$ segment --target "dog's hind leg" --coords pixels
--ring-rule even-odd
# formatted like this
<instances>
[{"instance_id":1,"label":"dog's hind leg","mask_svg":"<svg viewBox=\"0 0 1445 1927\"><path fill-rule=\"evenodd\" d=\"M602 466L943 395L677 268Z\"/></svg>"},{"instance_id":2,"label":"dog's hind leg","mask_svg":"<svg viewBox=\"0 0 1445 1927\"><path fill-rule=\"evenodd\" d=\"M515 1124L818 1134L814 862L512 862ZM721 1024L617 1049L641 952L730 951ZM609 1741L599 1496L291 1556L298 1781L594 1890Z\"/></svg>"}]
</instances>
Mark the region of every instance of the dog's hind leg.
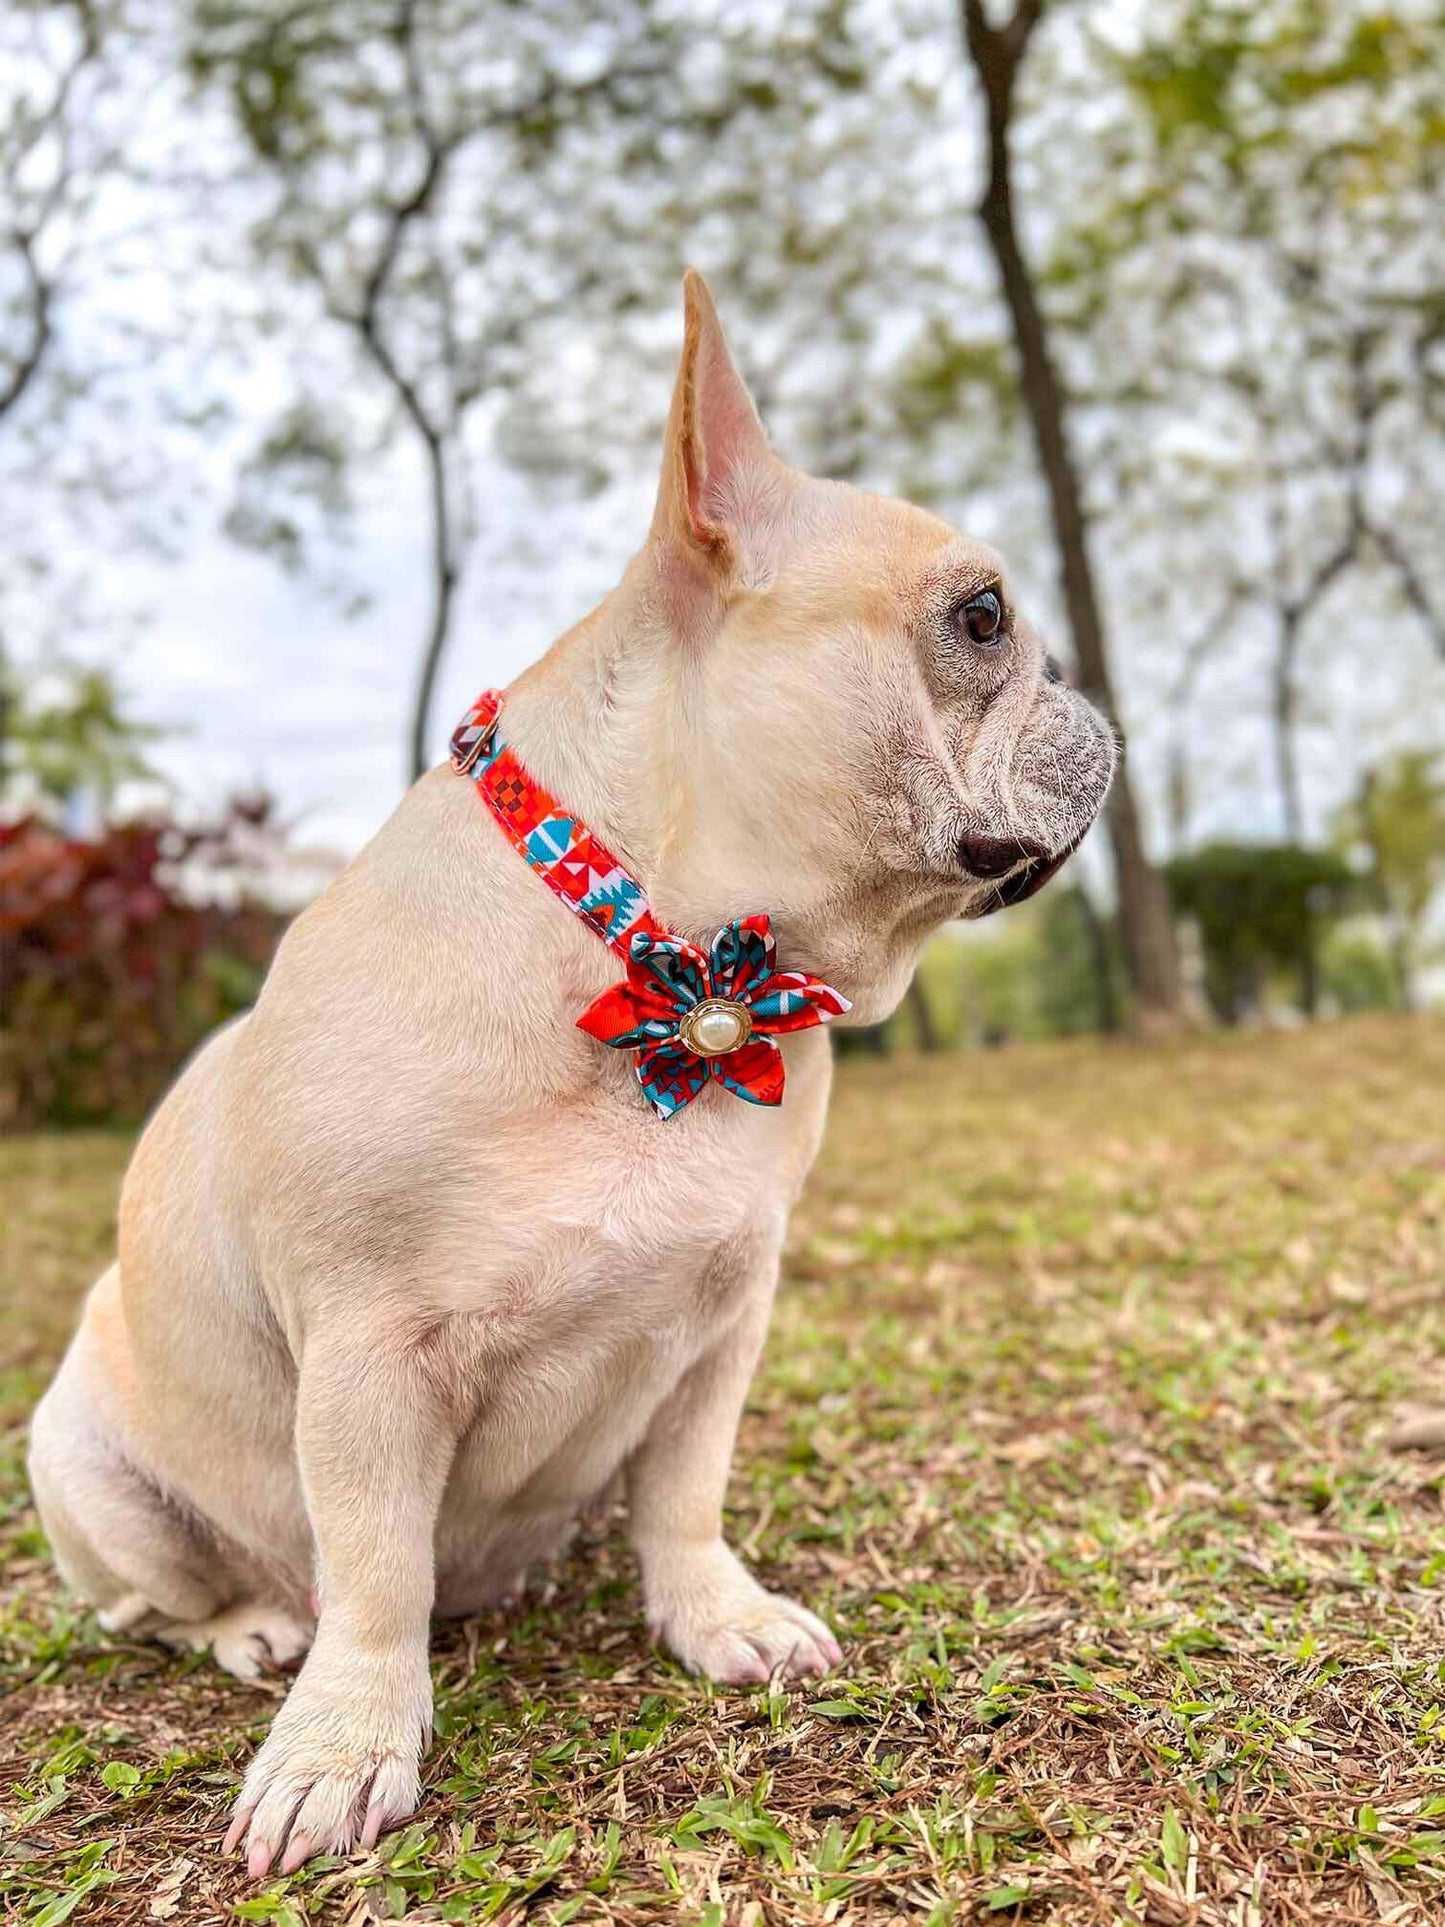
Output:
<instances>
[{"instance_id":1,"label":"dog's hind leg","mask_svg":"<svg viewBox=\"0 0 1445 1927\"><path fill-rule=\"evenodd\" d=\"M62 1578L117 1631L134 1629L150 1614L183 1621L207 1617L225 1600L224 1576L195 1526L129 1458L91 1392L90 1352L95 1313L116 1290L117 1275L114 1267L95 1286L81 1327L33 1417L28 1465L32 1491Z\"/></svg>"},{"instance_id":2,"label":"dog's hind leg","mask_svg":"<svg viewBox=\"0 0 1445 1927\"><path fill-rule=\"evenodd\" d=\"M211 1649L223 1668L249 1680L258 1677L266 1663L284 1664L305 1652L311 1633L289 1613L248 1600L250 1573L186 1507L176 1501L129 1456L92 1391L94 1325L118 1287L114 1267L96 1285L82 1327L33 1417L29 1458L30 1481L44 1529L65 1583L95 1609L107 1632L158 1638L172 1645Z\"/></svg>"}]
</instances>

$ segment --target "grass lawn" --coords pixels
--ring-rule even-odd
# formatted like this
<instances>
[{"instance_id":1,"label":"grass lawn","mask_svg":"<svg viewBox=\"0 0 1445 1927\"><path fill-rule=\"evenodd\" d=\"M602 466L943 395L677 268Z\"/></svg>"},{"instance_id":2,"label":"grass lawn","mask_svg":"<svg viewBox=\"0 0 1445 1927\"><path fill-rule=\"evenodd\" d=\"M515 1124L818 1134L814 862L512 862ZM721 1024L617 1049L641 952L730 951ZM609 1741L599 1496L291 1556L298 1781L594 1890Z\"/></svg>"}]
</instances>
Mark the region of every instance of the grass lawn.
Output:
<instances>
[{"instance_id":1,"label":"grass lawn","mask_svg":"<svg viewBox=\"0 0 1445 1927\"><path fill-rule=\"evenodd\" d=\"M107 1249L124 1140L93 1135L0 1143L7 1438L0 1511L3 1557L0 1914L22 1922L481 1920L770 1923L997 1920L1198 1923L1445 1920L1445 1463L1385 1443L1402 1407L1445 1399L1445 1023L1369 1020L1268 1037L1212 1037L1165 1050L1088 1044L842 1067L827 1151L796 1220L784 1291L734 1468L732 1529L761 1574L829 1614L848 1651L842 1675L797 1691L712 1692L648 1649L626 1547L599 1524L521 1616L491 1615L439 1633L434 1654L440 1716L421 1813L374 1852L251 1889L216 1850L237 1773L283 1689L247 1690L198 1661L108 1639L56 1594L22 1484L20 1424Z\"/></svg>"}]
</instances>

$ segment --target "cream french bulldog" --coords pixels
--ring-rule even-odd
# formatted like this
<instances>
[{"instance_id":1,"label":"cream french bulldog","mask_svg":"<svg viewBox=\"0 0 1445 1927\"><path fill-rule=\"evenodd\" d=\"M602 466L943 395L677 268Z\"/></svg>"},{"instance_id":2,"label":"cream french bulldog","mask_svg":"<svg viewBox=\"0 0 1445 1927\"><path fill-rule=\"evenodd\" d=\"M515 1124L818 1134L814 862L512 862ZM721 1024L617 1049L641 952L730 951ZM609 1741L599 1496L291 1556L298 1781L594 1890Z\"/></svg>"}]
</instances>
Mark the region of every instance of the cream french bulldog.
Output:
<instances>
[{"instance_id":1,"label":"cream french bulldog","mask_svg":"<svg viewBox=\"0 0 1445 1927\"><path fill-rule=\"evenodd\" d=\"M35 1417L29 1469L60 1572L112 1629L205 1649L240 1677L306 1658L243 1783L226 1848L244 1843L252 1876L375 1839L414 1809L430 1720L429 1619L505 1601L566 1538L580 1510L622 1472L649 1627L690 1669L726 1683L823 1674L841 1654L817 1616L753 1580L723 1538L723 1504L738 1419L766 1331L788 1213L819 1146L830 1081L829 1043L816 1028L784 1038L785 1102L763 1109L714 1084L667 1121L644 1101L631 1057L578 1030L577 1014L622 974L618 959L523 862L463 774L444 764L417 783L373 841L286 934L255 1009L199 1052L143 1134L121 1192L118 1262L92 1288L79 1332ZM875 1023L895 1008L930 931L1032 893L1073 849L1100 806L1114 766L1111 731L1058 677L1011 595L1002 561L920 509L796 472L770 450L701 279L688 276L683 352L650 537L614 591L505 693L506 738L527 769L623 859L669 930L702 945L729 919L768 912L780 967L814 972L852 1002L850 1022Z\"/></svg>"}]
</instances>

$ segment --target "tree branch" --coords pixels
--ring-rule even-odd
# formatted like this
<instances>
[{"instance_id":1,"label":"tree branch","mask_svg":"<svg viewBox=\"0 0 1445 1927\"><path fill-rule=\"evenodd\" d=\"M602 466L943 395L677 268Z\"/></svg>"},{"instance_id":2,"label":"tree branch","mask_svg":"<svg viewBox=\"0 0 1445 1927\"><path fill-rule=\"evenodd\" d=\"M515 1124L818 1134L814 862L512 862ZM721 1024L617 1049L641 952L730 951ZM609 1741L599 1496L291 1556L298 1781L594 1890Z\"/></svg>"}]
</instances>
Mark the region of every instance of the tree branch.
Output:
<instances>
[{"instance_id":1,"label":"tree branch","mask_svg":"<svg viewBox=\"0 0 1445 1927\"><path fill-rule=\"evenodd\" d=\"M1423 581L1408 553L1390 530L1371 524L1366 531L1395 571L1407 600L1415 611L1429 635L1437 653L1445 662L1445 624L1434 607Z\"/></svg>"},{"instance_id":2,"label":"tree branch","mask_svg":"<svg viewBox=\"0 0 1445 1927\"><path fill-rule=\"evenodd\" d=\"M968 49L990 95L994 89L989 78L1007 94L1011 94L1018 69L1031 37L1044 12L1044 0L1017 0L1013 13L997 27L990 23L982 0L961 0L962 20Z\"/></svg>"},{"instance_id":3,"label":"tree branch","mask_svg":"<svg viewBox=\"0 0 1445 1927\"><path fill-rule=\"evenodd\" d=\"M60 70L48 106L25 123L18 111L11 125L21 129L15 150L5 158L5 186L12 206L21 201L20 182L27 164L46 140L54 137L59 156L46 188L36 197L25 219L15 218L9 244L19 259L27 289L21 301L28 318L28 342L20 352L9 359L9 369L0 385L0 419L19 404L41 369L52 342L56 282L42 271L35 245L62 204L75 176L69 111L72 95L82 73L97 60L101 43L96 17L90 7L78 7L79 37L72 57Z\"/></svg>"},{"instance_id":4,"label":"tree branch","mask_svg":"<svg viewBox=\"0 0 1445 1927\"><path fill-rule=\"evenodd\" d=\"M28 293L25 304L29 316L30 338L24 350L12 360L8 374L0 386L0 419L19 403L41 368L52 339L53 287L41 274L34 254L34 237L27 233L15 233L12 244L20 259L28 282Z\"/></svg>"},{"instance_id":5,"label":"tree branch","mask_svg":"<svg viewBox=\"0 0 1445 1927\"><path fill-rule=\"evenodd\" d=\"M1191 639L1184 652L1183 664L1168 697L1169 726L1167 791L1172 849L1177 855L1186 844L1190 812L1188 743L1185 722L1197 681L1208 659L1224 639L1226 622L1251 598L1251 587L1241 576L1233 576L1215 616Z\"/></svg>"}]
</instances>

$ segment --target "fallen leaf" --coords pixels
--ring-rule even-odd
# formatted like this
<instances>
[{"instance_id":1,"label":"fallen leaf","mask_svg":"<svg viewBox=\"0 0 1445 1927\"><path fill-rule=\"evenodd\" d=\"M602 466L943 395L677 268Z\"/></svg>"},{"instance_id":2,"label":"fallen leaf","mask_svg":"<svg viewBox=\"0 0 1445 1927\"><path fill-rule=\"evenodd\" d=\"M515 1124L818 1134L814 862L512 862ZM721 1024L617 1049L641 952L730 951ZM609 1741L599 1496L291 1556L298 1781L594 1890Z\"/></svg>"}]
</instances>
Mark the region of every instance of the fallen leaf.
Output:
<instances>
[{"instance_id":1,"label":"fallen leaf","mask_svg":"<svg viewBox=\"0 0 1445 1927\"><path fill-rule=\"evenodd\" d=\"M149 1917L156 1921L168 1921L179 1911L182 1889L195 1869L196 1863L188 1858L180 1858L171 1865L153 1890L149 1910Z\"/></svg>"}]
</instances>

